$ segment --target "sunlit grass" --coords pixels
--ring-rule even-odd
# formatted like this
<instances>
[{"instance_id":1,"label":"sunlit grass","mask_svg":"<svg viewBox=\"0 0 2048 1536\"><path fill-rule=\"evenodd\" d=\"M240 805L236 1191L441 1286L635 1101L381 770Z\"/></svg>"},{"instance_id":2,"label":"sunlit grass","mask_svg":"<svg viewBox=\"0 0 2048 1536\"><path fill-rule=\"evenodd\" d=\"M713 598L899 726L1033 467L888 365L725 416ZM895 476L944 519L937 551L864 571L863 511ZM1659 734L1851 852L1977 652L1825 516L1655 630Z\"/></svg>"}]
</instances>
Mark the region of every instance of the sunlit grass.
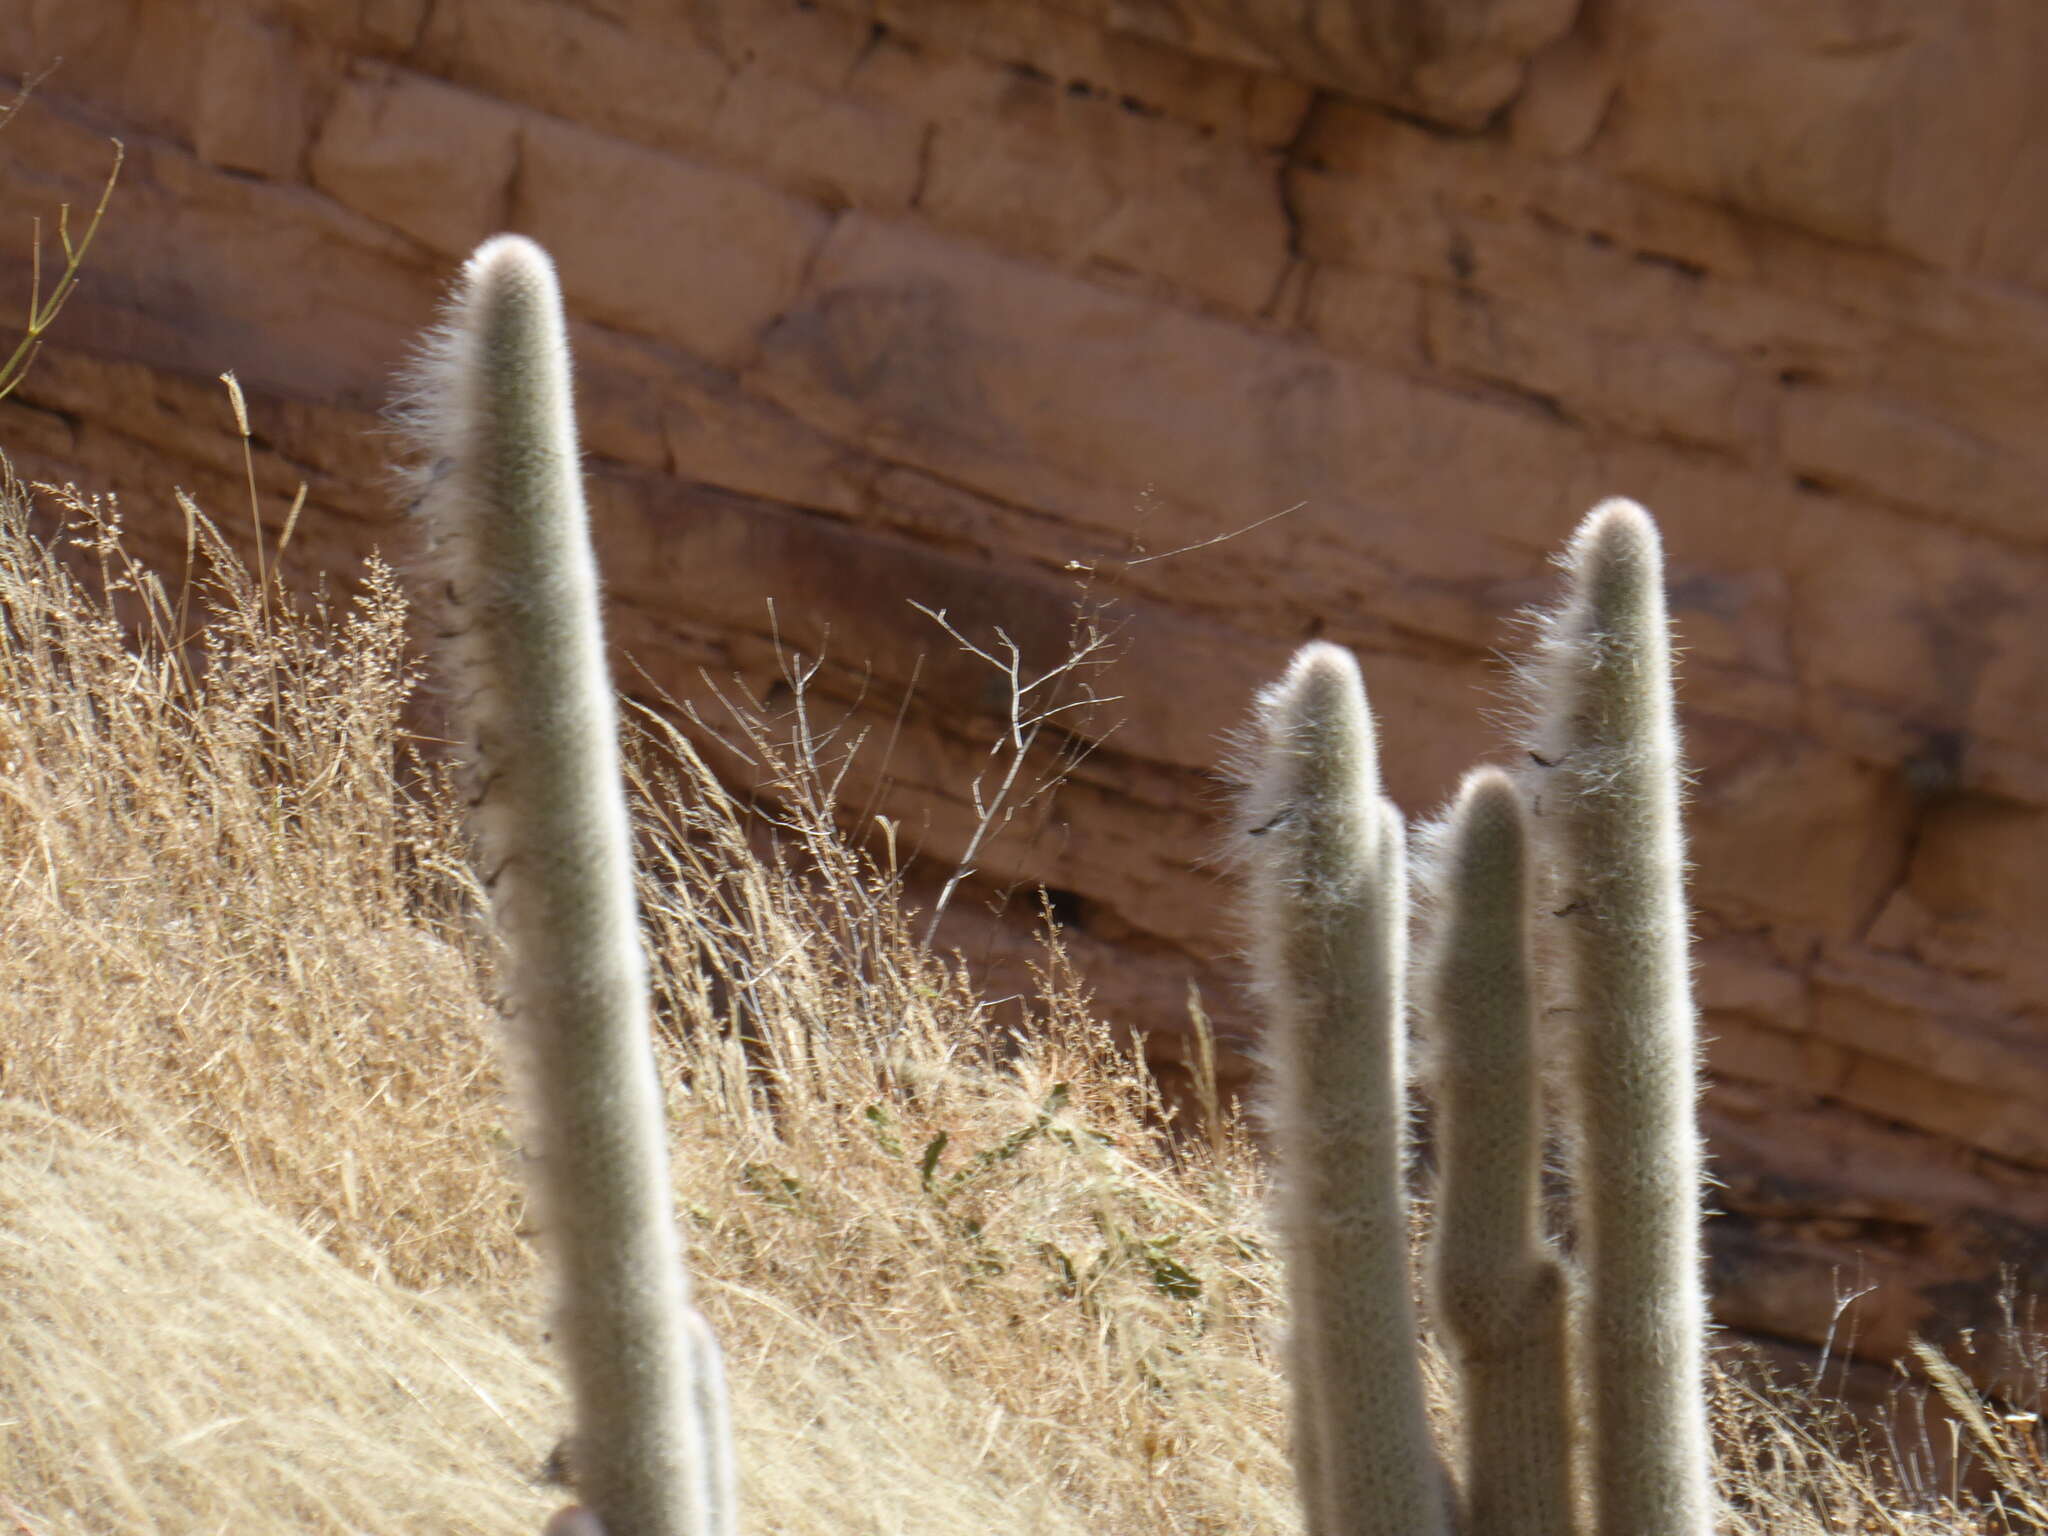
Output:
<instances>
[{"instance_id":1,"label":"sunlit grass","mask_svg":"<svg viewBox=\"0 0 2048 1536\"><path fill-rule=\"evenodd\" d=\"M491 965L449 782L405 732L421 687L398 583L381 564L349 595L298 601L252 574L197 517L192 570L160 575L129 560L111 504L38 491L48 542L30 532L27 491L8 484L0 509L0 1491L20 1531L533 1531L563 1495L538 1481L567 1417L548 1352L489 1000ZM892 868L842 837L815 763L776 721L732 721L776 795L744 804L719 786L676 729L637 715L631 756L681 1214L705 1306L729 1353L750 1531L1287 1533L1298 1529L1274 1347L1281 1321L1257 1150L1233 1122L1179 1136L1142 1065L1093 1018L1082 986L1049 941L1028 1032L1005 1034L956 963L925 948ZM1720 1395L1732 1529L1781 1532L2034 1530L2045 1485L2031 1425L1986 1417L2003 1511L1946 1488L1903 1493L1796 1396L1740 1377Z\"/></svg>"}]
</instances>

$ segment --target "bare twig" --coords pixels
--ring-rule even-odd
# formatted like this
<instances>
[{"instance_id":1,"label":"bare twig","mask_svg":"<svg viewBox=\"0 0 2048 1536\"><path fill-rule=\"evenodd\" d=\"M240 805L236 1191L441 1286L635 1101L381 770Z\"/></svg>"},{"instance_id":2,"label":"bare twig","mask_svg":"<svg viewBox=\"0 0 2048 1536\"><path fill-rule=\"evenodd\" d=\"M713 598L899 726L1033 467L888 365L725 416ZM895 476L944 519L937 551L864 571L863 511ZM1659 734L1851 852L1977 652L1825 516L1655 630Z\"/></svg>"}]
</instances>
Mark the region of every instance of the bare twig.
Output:
<instances>
[{"instance_id":1,"label":"bare twig","mask_svg":"<svg viewBox=\"0 0 2048 1536\"><path fill-rule=\"evenodd\" d=\"M946 910L961 884L975 873L976 861L989 840L1066 778L1110 730L1087 742L1075 731L1066 731L1063 748L1046 771L1020 797L1018 790L1024 767L1044 727L1056 717L1116 702L1120 696L1098 695L1082 670L1105 666L1114 658L1114 628L1103 626L1103 607L1086 602L1077 611L1067 656L1059 663L1032 676L1017 643L1000 627L994 629L994 646L975 644L950 620L946 612L914 601L910 605L938 625L964 652L986 663L1002 676L1008 694L1005 732L991 746L991 756L1002 762L994 793L987 791L988 770L977 774L967 786L976 816L974 828L927 917L922 941L931 944ZM1077 695L1063 698L1061 685L1079 677Z\"/></svg>"},{"instance_id":2,"label":"bare twig","mask_svg":"<svg viewBox=\"0 0 2048 1536\"><path fill-rule=\"evenodd\" d=\"M18 387L39 350L45 335L77 285L83 261L99 229L120 174L126 151L122 141L115 139L113 163L87 226L74 242L70 226L70 204L59 205L58 238L64 257L63 269L46 298L42 291L42 227L40 219L32 223L30 300L23 335L11 353L0 364L0 399L4 399ZM20 106L20 98L8 110L8 117Z\"/></svg>"}]
</instances>

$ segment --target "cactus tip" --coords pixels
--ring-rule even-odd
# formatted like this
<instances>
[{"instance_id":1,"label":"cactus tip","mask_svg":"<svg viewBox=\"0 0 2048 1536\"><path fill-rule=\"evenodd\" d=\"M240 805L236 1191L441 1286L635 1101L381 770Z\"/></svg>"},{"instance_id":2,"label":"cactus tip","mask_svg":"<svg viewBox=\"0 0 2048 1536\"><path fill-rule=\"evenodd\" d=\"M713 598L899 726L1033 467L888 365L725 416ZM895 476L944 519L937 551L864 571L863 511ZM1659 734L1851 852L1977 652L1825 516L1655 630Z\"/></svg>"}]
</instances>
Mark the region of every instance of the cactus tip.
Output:
<instances>
[{"instance_id":1,"label":"cactus tip","mask_svg":"<svg viewBox=\"0 0 2048 1536\"><path fill-rule=\"evenodd\" d=\"M1480 837L1490 839L1521 831L1523 814L1521 797L1510 774L1497 766L1483 765L1468 771L1460 786L1454 819Z\"/></svg>"},{"instance_id":2,"label":"cactus tip","mask_svg":"<svg viewBox=\"0 0 2048 1536\"><path fill-rule=\"evenodd\" d=\"M1265 765L1259 776L1265 781L1251 796L1254 815L1270 814L1305 797L1317 802L1332 794L1355 794L1368 805L1380 794L1376 732L1358 664L1348 648L1316 640L1298 650L1283 677L1260 696L1256 732L1265 745L1259 749Z\"/></svg>"},{"instance_id":3,"label":"cactus tip","mask_svg":"<svg viewBox=\"0 0 2048 1536\"><path fill-rule=\"evenodd\" d=\"M1564 558L1576 589L1587 596L1598 610L1608 611L1618 604L1637 606L1650 591L1661 588L1663 560L1662 542L1654 517L1636 501L1616 497L1602 502L1586 515L1572 537Z\"/></svg>"},{"instance_id":4,"label":"cactus tip","mask_svg":"<svg viewBox=\"0 0 2048 1536\"><path fill-rule=\"evenodd\" d=\"M479 245L464 264L460 286L465 292L476 293L508 286L528 289L557 287L556 269L551 259L542 247L526 236L500 232Z\"/></svg>"}]
</instances>

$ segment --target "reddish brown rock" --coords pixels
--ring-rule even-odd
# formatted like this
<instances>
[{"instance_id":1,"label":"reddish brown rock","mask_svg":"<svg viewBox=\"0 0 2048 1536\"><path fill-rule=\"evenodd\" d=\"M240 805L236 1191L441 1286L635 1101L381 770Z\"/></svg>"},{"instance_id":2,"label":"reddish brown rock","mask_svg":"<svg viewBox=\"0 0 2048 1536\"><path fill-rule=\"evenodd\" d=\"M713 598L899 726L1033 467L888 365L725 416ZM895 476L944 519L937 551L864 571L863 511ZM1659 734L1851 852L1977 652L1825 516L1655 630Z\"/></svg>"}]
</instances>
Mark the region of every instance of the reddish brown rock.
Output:
<instances>
[{"instance_id":1,"label":"reddish brown rock","mask_svg":"<svg viewBox=\"0 0 2048 1536\"><path fill-rule=\"evenodd\" d=\"M556 258L566 296L584 314L635 335L659 337L715 364L732 366L753 353L761 334L799 294L802 277L831 224L824 212L737 174L683 159L642 151L558 120L535 117L525 125L519 174L508 222L540 239Z\"/></svg>"},{"instance_id":2,"label":"reddish brown rock","mask_svg":"<svg viewBox=\"0 0 2048 1536\"><path fill-rule=\"evenodd\" d=\"M519 115L496 101L411 73L375 63L359 66L337 91L310 153L309 178L313 186L342 205L408 235L443 257L459 257L506 221L519 154Z\"/></svg>"},{"instance_id":3,"label":"reddish brown rock","mask_svg":"<svg viewBox=\"0 0 2048 1536\"><path fill-rule=\"evenodd\" d=\"M1414 110L1460 127L1476 128L1517 94L1529 55L1565 34L1579 8L1579 0L1350 0L1346 3L1283 3L1279 0L1188 0L1186 9L1209 17L1296 75L1345 94Z\"/></svg>"},{"instance_id":4,"label":"reddish brown rock","mask_svg":"<svg viewBox=\"0 0 2048 1536\"><path fill-rule=\"evenodd\" d=\"M230 11L218 15L206 39L194 101L193 144L199 158L210 165L279 180L295 178L305 149L310 114L307 89L292 38L283 27Z\"/></svg>"},{"instance_id":5,"label":"reddish brown rock","mask_svg":"<svg viewBox=\"0 0 2048 1536\"><path fill-rule=\"evenodd\" d=\"M2035 258L2013 248L2026 216L2004 212L2007 204L2035 202L2016 190L2048 149L2048 119L2038 109L2040 79L2048 64L2048 17L2026 0L2000 0L1970 9L1834 4L1788 7L1704 0L1638 0L1624 7L1625 57L1599 151L1609 164L1676 189L1764 214L1849 243L1895 250L1952 270L2024 271Z\"/></svg>"},{"instance_id":6,"label":"reddish brown rock","mask_svg":"<svg viewBox=\"0 0 2048 1536\"><path fill-rule=\"evenodd\" d=\"M972 845L977 877L941 930L1005 987L1022 974L1030 901L991 923L990 895L1044 886L1103 1008L1173 1069L1195 979L1242 1075L1253 1016L1237 983L1215 764L1252 691L1309 634L1362 652L1402 804L1426 812L1497 736L1508 615L1553 590L1546 558L1595 499L1633 494L1663 521L1684 669L1713 1148L1725 1212L1712 1226L1720 1312L1732 1326L1889 1358L1909 1335L1993 1327L2002 1270L2048 1290L2048 766L2047 275L2047 31L2022 0L1943 10L1702 0L1287 8L1257 0L274 0L219 0L202 26L172 0L31 1L0 9L0 75L64 61L0 146L0 291L26 292L28 218L95 199L118 132L129 167L87 277L27 387L0 409L0 441L23 471L118 492L139 539L175 559L182 484L239 537L248 504L218 373L236 369L250 398L263 517L309 489L287 567L300 580L406 540L384 490L379 407L461 253L502 224L554 249L575 315L579 394L623 676L717 710L711 684L787 704L782 647L818 657L814 717L889 744L847 770L849 820L888 818L925 894ZM1068 780L979 841L970 793L1010 715L1006 680L912 604L1049 669L1095 624L1116 665L1077 675L1025 778L1068 766Z\"/></svg>"}]
</instances>

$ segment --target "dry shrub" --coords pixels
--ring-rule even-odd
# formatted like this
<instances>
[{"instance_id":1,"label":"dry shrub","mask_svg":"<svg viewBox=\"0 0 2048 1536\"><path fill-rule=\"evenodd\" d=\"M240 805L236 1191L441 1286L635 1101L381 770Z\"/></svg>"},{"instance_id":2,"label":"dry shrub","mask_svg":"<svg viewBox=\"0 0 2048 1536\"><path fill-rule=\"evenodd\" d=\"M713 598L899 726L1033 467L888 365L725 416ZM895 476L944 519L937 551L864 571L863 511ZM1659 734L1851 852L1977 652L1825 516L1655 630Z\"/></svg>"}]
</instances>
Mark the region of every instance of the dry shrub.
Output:
<instances>
[{"instance_id":1,"label":"dry shrub","mask_svg":"<svg viewBox=\"0 0 2048 1536\"><path fill-rule=\"evenodd\" d=\"M556 1494L535 1483L564 1416L543 1338L489 1005L490 962L447 781L411 751L400 721L417 680L396 583L380 564L347 602L290 601L195 517L189 590L129 561L113 506L45 490L63 545L32 537L20 488L0 494L0 851L7 876L0 985L0 1507L21 1531L533 1531ZM706 1307L730 1354L748 1528L765 1532L1283 1532L1298 1529L1272 1345L1278 1299L1256 1155L1234 1124L1178 1139L1142 1065L1111 1039L1051 942L1028 1030L1006 1033L954 963L919 944L894 871L840 835L798 689L793 728L741 715L729 726L770 787L754 805L732 799L663 716L639 716L632 759L681 1213ZM1991 1513L1940 1493L1902 1500L1782 1393L1730 1384L1721 1399L1732 1528L1745 1532L1999 1530Z\"/></svg>"},{"instance_id":2,"label":"dry shrub","mask_svg":"<svg viewBox=\"0 0 2048 1536\"><path fill-rule=\"evenodd\" d=\"M11 486L0 516L0 842L10 875L0 973L0 1140L21 1152L3 1222L8 1245L37 1247L48 1211L77 1205L97 1234L19 1271L22 1305L45 1329L10 1390L12 1415L38 1427L12 1454L7 1486L34 1528L210 1530L253 1513L309 1530L388 1526L440 1525L444 1503L353 1472L355 1435L445 1468L436 1438L395 1431L382 1407L289 1361L341 1358L412 1381L447 1433L468 1422L503 1486L478 1506L476 1529L528 1527L559 1416L549 1379L489 1005L489 959L447 782L409 750L400 722L416 679L394 580L379 564L348 603L296 602L252 576L199 518L190 591L130 561L111 504L43 489L61 545L31 535L23 492ZM1030 1039L1003 1035L955 965L915 943L892 876L841 841L810 768L758 722L743 727L789 791L756 810L724 794L682 737L649 720L634 753L680 1202L710 1313L732 1357L750 1526L770 1530L1285 1529L1292 1520L1276 1386L1264 1349L1271 1297L1254 1158L1238 1136L1175 1149L1150 1079L1092 1018L1053 948ZM64 1409L79 1381L154 1373L176 1390L105 1394L87 1424ZM400 1329L389 1309L427 1293L447 1303L451 1342L434 1343L431 1308ZM281 1482L251 1475L251 1445L295 1464ZM208 1414L272 1426L255 1439L202 1430ZM482 1364L461 1329L489 1325L503 1352ZM100 1154L43 1159L32 1146L53 1140ZM180 1235L218 1227L257 1235L203 1244ZM295 1457L291 1425L322 1424Z\"/></svg>"},{"instance_id":3,"label":"dry shrub","mask_svg":"<svg viewBox=\"0 0 2048 1536\"><path fill-rule=\"evenodd\" d=\"M347 1262L415 1286L500 1280L523 1269L488 1012L478 999L454 806L433 775L407 762L398 714L416 679L404 652L403 605L390 570L372 563L364 589L338 613L320 602L302 610L261 589L204 520L194 518L195 581L175 593L125 556L114 506L57 493L52 510L68 524L59 546L36 541L18 488L0 504L0 839L9 866L0 975L0 1094L100 1128L171 1127L250 1194L316 1232Z\"/></svg>"}]
</instances>

